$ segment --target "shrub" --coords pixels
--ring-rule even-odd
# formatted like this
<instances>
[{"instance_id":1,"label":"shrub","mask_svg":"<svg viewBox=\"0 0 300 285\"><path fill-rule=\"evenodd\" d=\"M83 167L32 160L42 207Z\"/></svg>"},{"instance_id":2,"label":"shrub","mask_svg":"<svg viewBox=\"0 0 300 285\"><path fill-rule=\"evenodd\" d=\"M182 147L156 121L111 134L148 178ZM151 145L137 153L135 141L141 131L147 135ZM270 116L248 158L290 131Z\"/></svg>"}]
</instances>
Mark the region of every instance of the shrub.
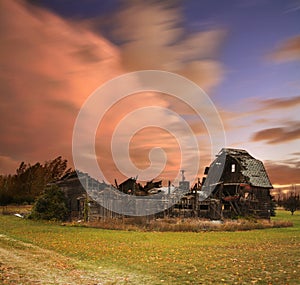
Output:
<instances>
[{"instance_id":1,"label":"shrub","mask_svg":"<svg viewBox=\"0 0 300 285\"><path fill-rule=\"evenodd\" d=\"M45 189L44 194L37 199L33 207L31 215L28 217L37 220L41 219L44 220L50 220L65 221L68 216L68 211L65 194L56 186L52 186Z\"/></svg>"}]
</instances>

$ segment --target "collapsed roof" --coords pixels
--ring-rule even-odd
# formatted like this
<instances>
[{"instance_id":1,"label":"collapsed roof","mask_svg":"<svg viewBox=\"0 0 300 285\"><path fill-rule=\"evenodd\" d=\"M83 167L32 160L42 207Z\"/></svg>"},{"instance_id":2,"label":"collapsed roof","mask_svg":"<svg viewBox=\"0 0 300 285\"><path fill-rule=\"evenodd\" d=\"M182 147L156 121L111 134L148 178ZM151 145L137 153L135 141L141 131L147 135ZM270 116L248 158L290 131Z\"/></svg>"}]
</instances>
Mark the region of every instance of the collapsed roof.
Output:
<instances>
[{"instance_id":1,"label":"collapsed roof","mask_svg":"<svg viewBox=\"0 0 300 285\"><path fill-rule=\"evenodd\" d=\"M210 166L206 180L203 186L210 186L214 184L218 184L223 182L228 179L228 173L225 173L225 168L227 165L229 159L236 162L239 166L240 172L243 175L237 176L233 176L229 179L234 179L230 182L237 183L245 183L249 184L254 187L272 188L272 185L262 162L258 160L253 157L246 151L242 149L223 148L217 156Z\"/></svg>"}]
</instances>

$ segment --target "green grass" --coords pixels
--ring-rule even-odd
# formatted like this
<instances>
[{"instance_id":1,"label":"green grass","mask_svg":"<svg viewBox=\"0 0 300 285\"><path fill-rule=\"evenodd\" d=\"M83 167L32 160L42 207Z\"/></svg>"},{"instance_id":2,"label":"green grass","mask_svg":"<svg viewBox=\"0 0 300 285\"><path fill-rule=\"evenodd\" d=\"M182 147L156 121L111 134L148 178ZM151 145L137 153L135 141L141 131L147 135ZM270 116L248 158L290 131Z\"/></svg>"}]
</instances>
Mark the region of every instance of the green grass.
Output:
<instances>
[{"instance_id":1,"label":"green grass","mask_svg":"<svg viewBox=\"0 0 300 285\"><path fill-rule=\"evenodd\" d=\"M296 212L292 217L289 212L279 211L275 220L284 220L293 221L294 227L235 232L201 232L197 233L179 232L145 232L105 230L80 227L67 227L51 223L25 220L10 216L0 216L0 232L12 238L37 245L43 248L52 250L80 261L83 267L92 265L96 268L112 268L147 276L151 276L151 284L299 284L300 274L300 213Z\"/></svg>"}]
</instances>

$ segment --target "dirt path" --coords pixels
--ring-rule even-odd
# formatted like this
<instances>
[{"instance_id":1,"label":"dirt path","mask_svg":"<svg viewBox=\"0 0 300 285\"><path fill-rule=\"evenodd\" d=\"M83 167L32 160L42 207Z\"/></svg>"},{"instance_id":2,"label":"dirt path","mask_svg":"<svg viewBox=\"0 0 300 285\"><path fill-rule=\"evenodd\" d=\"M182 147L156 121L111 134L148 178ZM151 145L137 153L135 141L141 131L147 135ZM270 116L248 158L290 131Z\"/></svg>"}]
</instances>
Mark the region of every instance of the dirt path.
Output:
<instances>
[{"instance_id":1,"label":"dirt path","mask_svg":"<svg viewBox=\"0 0 300 285\"><path fill-rule=\"evenodd\" d=\"M100 268L91 267L83 270L79 268L79 264L74 260L61 255L49 250L13 239L5 235L0 235L0 284L29 285L39 285L43 284L48 285L52 284L65 285L69 284L80 285L121 284L146 284L144 280L138 276L126 274L111 270Z\"/></svg>"}]
</instances>

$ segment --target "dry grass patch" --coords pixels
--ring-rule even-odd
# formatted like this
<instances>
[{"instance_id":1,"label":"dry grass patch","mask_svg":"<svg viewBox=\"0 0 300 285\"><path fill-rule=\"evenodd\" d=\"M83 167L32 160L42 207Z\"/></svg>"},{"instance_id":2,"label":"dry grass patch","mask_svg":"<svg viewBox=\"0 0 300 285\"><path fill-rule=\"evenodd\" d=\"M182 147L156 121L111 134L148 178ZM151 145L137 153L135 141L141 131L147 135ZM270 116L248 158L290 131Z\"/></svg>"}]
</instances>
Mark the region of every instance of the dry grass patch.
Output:
<instances>
[{"instance_id":1,"label":"dry grass patch","mask_svg":"<svg viewBox=\"0 0 300 285\"><path fill-rule=\"evenodd\" d=\"M292 221L268 220L241 219L235 220L214 221L199 219L186 219L174 218L156 219L150 220L145 217L139 217L135 218L113 219L103 219L95 222L83 223L72 223L67 225L77 225L104 229L134 231L147 231L170 232L190 232L213 231L240 231L260 229L273 228L292 227L293 225Z\"/></svg>"},{"instance_id":2,"label":"dry grass patch","mask_svg":"<svg viewBox=\"0 0 300 285\"><path fill-rule=\"evenodd\" d=\"M9 205L7 206L0 206L0 214L5 215L10 215L17 214L26 215L30 214L30 213L32 209L32 205Z\"/></svg>"}]
</instances>

